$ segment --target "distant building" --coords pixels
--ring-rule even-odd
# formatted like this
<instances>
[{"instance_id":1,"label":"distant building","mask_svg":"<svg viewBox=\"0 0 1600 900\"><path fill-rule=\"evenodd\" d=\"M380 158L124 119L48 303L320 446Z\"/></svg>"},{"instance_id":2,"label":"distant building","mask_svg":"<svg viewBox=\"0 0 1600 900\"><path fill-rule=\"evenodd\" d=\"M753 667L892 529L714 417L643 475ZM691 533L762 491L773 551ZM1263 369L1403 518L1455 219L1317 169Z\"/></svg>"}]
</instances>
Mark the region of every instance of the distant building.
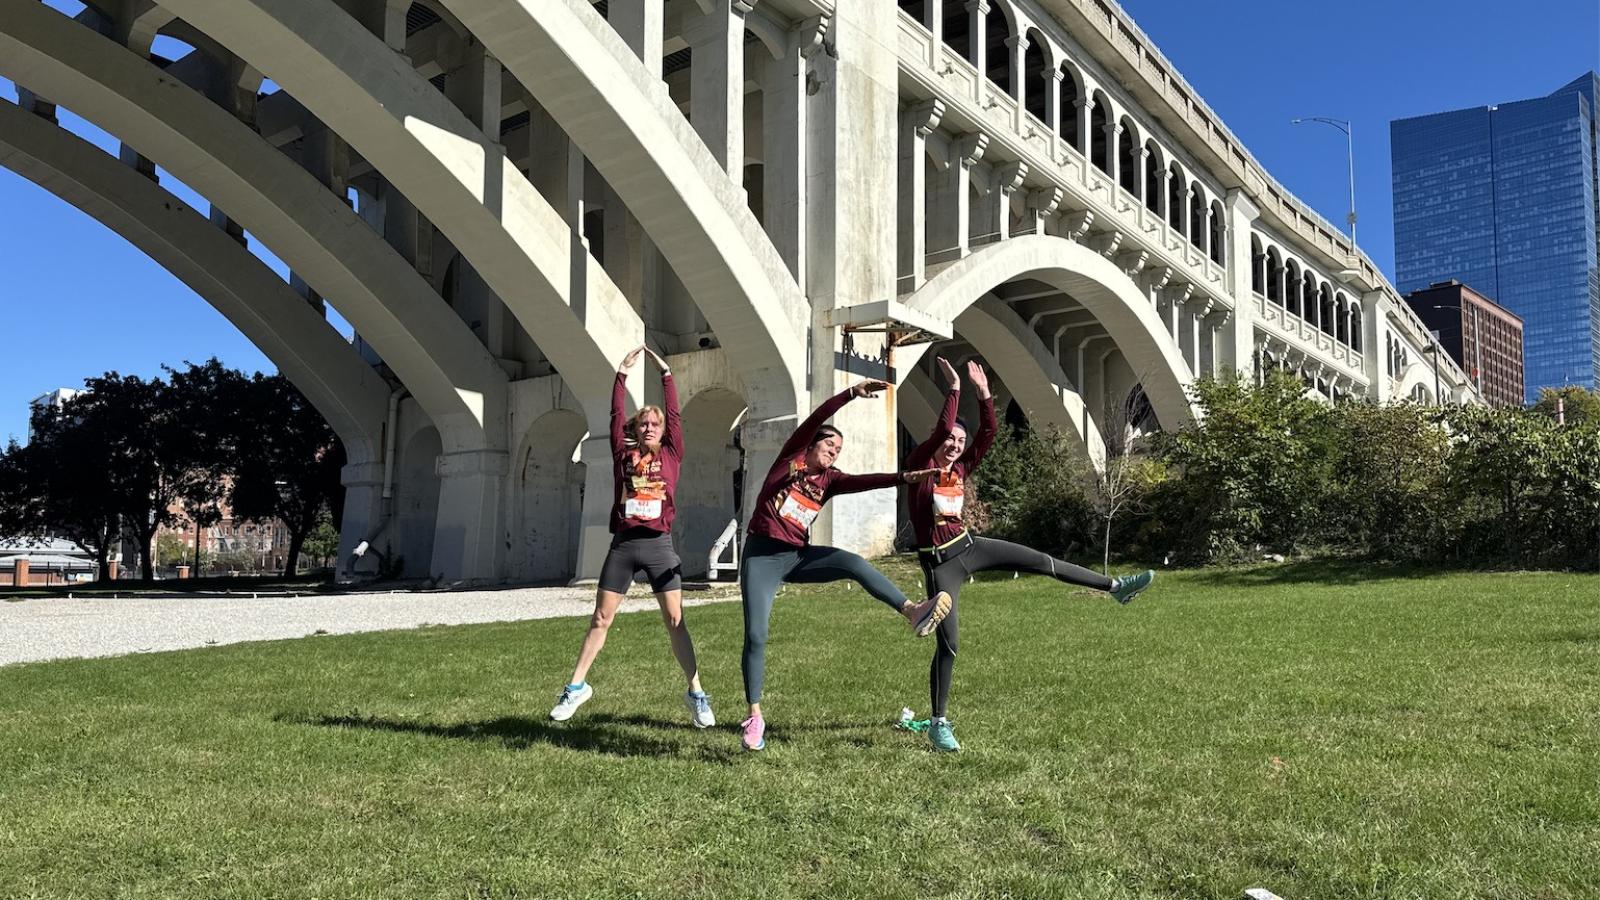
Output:
<instances>
[{"instance_id":1,"label":"distant building","mask_svg":"<svg viewBox=\"0 0 1600 900\"><path fill-rule=\"evenodd\" d=\"M1600 237L1596 214L1600 206L1600 129L1595 112L1600 76L1592 71L1544 97L1391 121L1396 286L1403 294L1453 277L1487 293L1526 322L1526 372L1524 402L1533 403L1542 387L1574 384L1593 389L1600 385Z\"/></svg>"},{"instance_id":2,"label":"distant building","mask_svg":"<svg viewBox=\"0 0 1600 900\"><path fill-rule=\"evenodd\" d=\"M95 559L71 541L55 538L12 538L0 537L0 588L57 585L94 580L98 571ZM19 569L23 576L20 584L18 580Z\"/></svg>"},{"instance_id":3,"label":"distant building","mask_svg":"<svg viewBox=\"0 0 1600 900\"><path fill-rule=\"evenodd\" d=\"M29 442L33 440L32 420L34 415L41 410L48 409L59 412L67 402L81 394L81 390L63 387L41 395L29 401Z\"/></svg>"},{"instance_id":4,"label":"distant building","mask_svg":"<svg viewBox=\"0 0 1600 900\"><path fill-rule=\"evenodd\" d=\"M1498 406L1525 406L1524 331L1522 318L1455 279L1406 294L1405 299L1429 329L1438 333L1440 344L1475 383L1486 402Z\"/></svg>"}]
</instances>

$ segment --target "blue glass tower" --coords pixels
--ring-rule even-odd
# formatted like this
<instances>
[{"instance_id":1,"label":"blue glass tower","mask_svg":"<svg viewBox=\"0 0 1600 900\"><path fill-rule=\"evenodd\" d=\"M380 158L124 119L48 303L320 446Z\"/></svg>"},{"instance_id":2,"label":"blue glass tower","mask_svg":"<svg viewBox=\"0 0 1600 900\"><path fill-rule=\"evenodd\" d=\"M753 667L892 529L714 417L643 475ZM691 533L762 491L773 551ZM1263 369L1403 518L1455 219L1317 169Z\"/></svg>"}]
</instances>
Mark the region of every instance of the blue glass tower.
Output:
<instances>
[{"instance_id":1,"label":"blue glass tower","mask_svg":"<svg viewBox=\"0 0 1600 900\"><path fill-rule=\"evenodd\" d=\"M1541 387L1575 383L1592 389L1600 383L1600 172L1597 168L1596 96L1600 93L1600 75L1590 72L1546 97L1391 121L1391 141L1397 289L1404 294L1454 277L1524 318L1527 399L1535 400Z\"/></svg>"}]
</instances>

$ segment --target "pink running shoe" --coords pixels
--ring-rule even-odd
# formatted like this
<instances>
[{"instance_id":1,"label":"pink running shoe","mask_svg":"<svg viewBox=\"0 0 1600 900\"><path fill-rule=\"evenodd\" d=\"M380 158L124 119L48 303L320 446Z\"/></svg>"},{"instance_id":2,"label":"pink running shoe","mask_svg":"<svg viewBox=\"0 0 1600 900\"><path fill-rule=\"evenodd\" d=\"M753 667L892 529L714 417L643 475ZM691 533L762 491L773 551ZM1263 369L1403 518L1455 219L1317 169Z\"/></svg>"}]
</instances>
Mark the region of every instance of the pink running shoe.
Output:
<instances>
[{"instance_id":1,"label":"pink running shoe","mask_svg":"<svg viewBox=\"0 0 1600 900\"><path fill-rule=\"evenodd\" d=\"M759 716L753 716L740 723L743 730L743 747L749 751L758 751L764 749L765 745L764 735L765 727L764 719Z\"/></svg>"}]
</instances>

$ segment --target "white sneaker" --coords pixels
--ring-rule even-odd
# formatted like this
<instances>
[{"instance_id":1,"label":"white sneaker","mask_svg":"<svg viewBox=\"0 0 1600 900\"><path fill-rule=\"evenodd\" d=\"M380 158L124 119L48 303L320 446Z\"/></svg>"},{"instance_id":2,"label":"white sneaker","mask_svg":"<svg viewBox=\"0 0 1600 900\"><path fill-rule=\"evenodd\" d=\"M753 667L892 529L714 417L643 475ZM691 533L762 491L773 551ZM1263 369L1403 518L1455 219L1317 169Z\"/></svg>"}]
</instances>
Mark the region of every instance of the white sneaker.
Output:
<instances>
[{"instance_id":1,"label":"white sneaker","mask_svg":"<svg viewBox=\"0 0 1600 900\"><path fill-rule=\"evenodd\" d=\"M715 718L709 700L709 696L702 692L698 697L692 692L686 692L684 700L686 707L690 710L692 724L697 728L707 728L715 725Z\"/></svg>"},{"instance_id":2,"label":"white sneaker","mask_svg":"<svg viewBox=\"0 0 1600 900\"><path fill-rule=\"evenodd\" d=\"M560 722L570 719L580 706L593 696L593 687L586 683L580 688L574 691L570 686L564 687L556 705L548 715L551 720Z\"/></svg>"}]
</instances>

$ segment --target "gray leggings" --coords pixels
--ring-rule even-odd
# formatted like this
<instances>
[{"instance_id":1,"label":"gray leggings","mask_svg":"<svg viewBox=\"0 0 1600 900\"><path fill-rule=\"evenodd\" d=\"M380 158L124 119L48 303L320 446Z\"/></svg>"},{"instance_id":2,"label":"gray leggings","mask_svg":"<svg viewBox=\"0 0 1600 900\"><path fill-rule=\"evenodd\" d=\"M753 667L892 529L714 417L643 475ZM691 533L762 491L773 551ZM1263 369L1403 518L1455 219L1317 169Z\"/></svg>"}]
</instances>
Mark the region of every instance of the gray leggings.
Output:
<instances>
[{"instance_id":1,"label":"gray leggings","mask_svg":"<svg viewBox=\"0 0 1600 900\"><path fill-rule=\"evenodd\" d=\"M766 645L773 603L780 583L824 583L843 580L854 580L873 596L899 612L907 603L907 598L891 581L859 555L832 547L805 546L798 547L758 535L750 535L746 541L740 572L741 596L745 627L742 666L747 702L754 704L761 701L764 678Z\"/></svg>"}]
</instances>

